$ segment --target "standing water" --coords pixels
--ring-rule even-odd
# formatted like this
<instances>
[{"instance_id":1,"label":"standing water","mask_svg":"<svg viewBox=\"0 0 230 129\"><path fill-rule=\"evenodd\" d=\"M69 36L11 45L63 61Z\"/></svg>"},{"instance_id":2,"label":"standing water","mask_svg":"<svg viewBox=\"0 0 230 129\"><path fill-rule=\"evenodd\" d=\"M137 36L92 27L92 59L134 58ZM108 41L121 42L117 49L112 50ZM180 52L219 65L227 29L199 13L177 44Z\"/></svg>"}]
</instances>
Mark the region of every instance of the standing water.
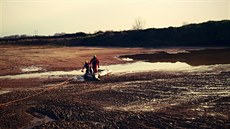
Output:
<instances>
[{"instance_id":1,"label":"standing water","mask_svg":"<svg viewBox=\"0 0 230 129\"><path fill-rule=\"evenodd\" d=\"M186 64L188 63L177 62L173 63L165 62L149 63L151 62L138 61L138 62L129 63L125 64L118 64L114 65L102 66L99 68L112 71L112 74L120 74L129 73L142 72L157 71L161 71L180 72L215 72L213 73L220 72L229 71L230 69L230 64L209 65L193 66ZM13 75L0 76L0 79L6 79L4 78L13 79L32 78L42 78L53 77L72 76L81 75L85 74L80 71L82 70L74 70L70 71L53 71L47 72L29 73Z\"/></svg>"}]
</instances>

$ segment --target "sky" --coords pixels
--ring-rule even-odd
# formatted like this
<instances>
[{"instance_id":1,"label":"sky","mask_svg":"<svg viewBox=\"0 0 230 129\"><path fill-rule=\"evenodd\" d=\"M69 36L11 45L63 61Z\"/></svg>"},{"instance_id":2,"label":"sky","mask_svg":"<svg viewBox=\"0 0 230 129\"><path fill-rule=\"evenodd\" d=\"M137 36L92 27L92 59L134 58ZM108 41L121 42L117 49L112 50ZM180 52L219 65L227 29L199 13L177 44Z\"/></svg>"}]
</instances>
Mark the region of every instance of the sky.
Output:
<instances>
[{"instance_id":1,"label":"sky","mask_svg":"<svg viewBox=\"0 0 230 129\"><path fill-rule=\"evenodd\" d=\"M140 19L144 25L144 28L162 28L171 26L176 27L184 24L205 22L211 20L217 21L222 20L230 20L230 0L0 0L0 37L11 35L53 35L56 33L75 33L77 32L94 33L98 31L111 31L130 30L134 24L135 19Z\"/></svg>"}]
</instances>

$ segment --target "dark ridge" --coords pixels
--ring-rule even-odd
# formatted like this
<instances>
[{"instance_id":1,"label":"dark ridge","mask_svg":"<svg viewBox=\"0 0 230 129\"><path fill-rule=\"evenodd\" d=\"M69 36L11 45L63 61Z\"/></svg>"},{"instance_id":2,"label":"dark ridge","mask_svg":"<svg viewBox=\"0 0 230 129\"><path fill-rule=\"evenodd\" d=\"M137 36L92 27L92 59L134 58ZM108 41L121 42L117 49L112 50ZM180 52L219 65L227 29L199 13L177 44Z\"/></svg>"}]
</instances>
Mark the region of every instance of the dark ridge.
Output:
<instances>
[{"instance_id":1,"label":"dark ridge","mask_svg":"<svg viewBox=\"0 0 230 129\"><path fill-rule=\"evenodd\" d=\"M153 47L176 46L214 46L212 47L219 46L230 46L230 20L225 20L221 21L210 21L198 24L192 24L186 25L179 27L172 27L156 29L155 28L151 28L143 30L133 30L114 32L116 31L110 31L102 32L102 31L92 34L86 34L82 32L77 33L73 34L65 34L58 36L35 36L31 37L23 36L12 36L4 37L0 39L0 45L53 45L76 46L105 46L128 47Z\"/></svg>"},{"instance_id":2,"label":"dark ridge","mask_svg":"<svg viewBox=\"0 0 230 129\"><path fill-rule=\"evenodd\" d=\"M164 51L151 54L144 54L126 55L120 56L120 58L131 58L135 60L141 60L151 62L170 62L174 63L178 61L180 62L184 62L188 64L193 66L206 65L225 64L230 64L230 48L227 48L223 49L213 49L197 50L193 50L189 51L186 53L180 53L172 54L165 52Z\"/></svg>"}]
</instances>

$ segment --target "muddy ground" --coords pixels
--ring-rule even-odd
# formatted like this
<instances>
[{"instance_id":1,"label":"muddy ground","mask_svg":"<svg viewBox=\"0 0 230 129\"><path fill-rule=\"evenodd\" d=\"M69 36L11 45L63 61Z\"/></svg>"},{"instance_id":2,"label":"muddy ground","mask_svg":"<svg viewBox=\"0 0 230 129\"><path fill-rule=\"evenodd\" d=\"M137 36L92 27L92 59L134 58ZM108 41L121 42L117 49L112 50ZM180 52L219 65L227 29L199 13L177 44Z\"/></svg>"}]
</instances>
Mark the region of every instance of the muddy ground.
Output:
<instances>
[{"instance_id":1,"label":"muddy ground","mask_svg":"<svg viewBox=\"0 0 230 129\"><path fill-rule=\"evenodd\" d=\"M87 47L66 47L44 46L0 46L0 75L12 75L22 73L21 69L26 67L35 66L42 67L41 71L50 71L65 70L65 71L69 70L73 70L82 68L85 60L90 60L95 54L100 60L100 64L103 65L122 63L126 62L118 59L114 57L116 57L120 55L124 55L132 53L138 54L143 53L151 53L158 50L154 49L131 48L109 48ZM167 49L170 51L174 51L176 49Z\"/></svg>"},{"instance_id":2,"label":"muddy ground","mask_svg":"<svg viewBox=\"0 0 230 129\"><path fill-rule=\"evenodd\" d=\"M211 72L159 72L130 73L126 74L105 76L101 78L101 81L75 81L68 77L61 78L29 79L2 79L0 90L10 90L11 92L0 95L0 128L91 128L158 128L230 128L230 71L220 72L215 73ZM129 54L149 53L156 50L149 50L139 49L140 51L136 49L127 49L116 51L110 55L109 61L104 58L105 62L116 63L123 61L114 59L114 56ZM53 55L47 54L46 62L51 65L54 60L47 57ZM18 58L11 56L8 60L15 60L19 62ZM52 67L56 70L56 68L63 69L60 67L47 66L47 70ZM111 48L103 51L111 52ZM57 51L62 50L65 48L57 48ZM62 56L63 60L69 56ZM36 56L40 56L41 51L36 49L40 53ZM39 57L34 60L44 59ZM52 48L52 54L56 48ZM83 55L80 59L86 59ZM13 67L13 65L9 65L6 67ZM17 54L21 54L18 49ZM19 58L29 58L27 56ZM75 50L77 48L69 48ZM24 65L32 65L25 63ZM78 67L81 66L74 64ZM33 63L37 63L35 60ZM6 59L8 58L0 57Z\"/></svg>"}]
</instances>

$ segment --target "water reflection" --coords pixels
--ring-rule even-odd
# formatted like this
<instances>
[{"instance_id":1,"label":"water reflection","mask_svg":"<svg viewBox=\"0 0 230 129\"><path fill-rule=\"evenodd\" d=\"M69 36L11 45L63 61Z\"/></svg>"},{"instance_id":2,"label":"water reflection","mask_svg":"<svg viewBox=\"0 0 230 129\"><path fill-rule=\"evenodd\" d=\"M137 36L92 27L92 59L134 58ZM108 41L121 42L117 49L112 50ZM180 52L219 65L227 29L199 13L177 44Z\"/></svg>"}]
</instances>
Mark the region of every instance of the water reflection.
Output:
<instances>
[{"instance_id":1,"label":"water reflection","mask_svg":"<svg viewBox=\"0 0 230 129\"><path fill-rule=\"evenodd\" d=\"M7 91L3 90L5 91L0 91L0 95L3 94L9 93L11 91Z\"/></svg>"},{"instance_id":2,"label":"water reflection","mask_svg":"<svg viewBox=\"0 0 230 129\"><path fill-rule=\"evenodd\" d=\"M107 67L110 69L112 69L113 73L124 73L133 72L156 71L178 71L190 69L193 67L189 65L188 64L179 62L173 63L164 63L160 62L154 63L140 61L138 62L137 62L125 64L111 65Z\"/></svg>"},{"instance_id":3,"label":"water reflection","mask_svg":"<svg viewBox=\"0 0 230 129\"><path fill-rule=\"evenodd\" d=\"M168 72L166 71L173 72L218 72L230 71L230 64L209 65L195 66L188 65L187 63L177 62L173 63L165 62L161 62L153 63L147 62L140 61L131 63L124 64L120 64L104 66L99 67L102 69L111 70L112 72L112 74L125 73L141 72L156 71L161 71ZM32 73L23 74L13 75L0 76L0 79L8 78L12 79L29 78L40 78L55 77L74 76L79 75L83 75L83 73L79 70L75 70L71 71L52 71L48 72Z\"/></svg>"},{"instance_id":4,"label":"water reflection","mask_svg":"<svg viewBox=\"0 0 230 129\"><path fill-rule=\"evenodd\" d=\"M66 76L73 75L77 75L84 74L79 70L74 70L72 71L52 71L48 72L34 73L23 74L13 75L0 76L0 79L8 78L11 79L15 79L30 78L40 78L55 77Z\"/></svg>"},{"instance_id":5,"label":"water reflection","mask_svg":"<svg viewBox=\"0 0 230 129\"><path fill-rule=\"evenodd\" d=\"M41 67L33 66L29 66L31 67L27 67L21 68L22 73L23 72L32 72L41 71L43 69Z\"/></svg>"},{"instance_id":6,"label":"water reflection","mask_svg":"<svg viewBox=\"0 0 230 129\"><path fill-rule=\"evenodd\" d=\"M121 60L128 61L135 61L131 58L121 58Z\"/></svg>"}]
</instances>

